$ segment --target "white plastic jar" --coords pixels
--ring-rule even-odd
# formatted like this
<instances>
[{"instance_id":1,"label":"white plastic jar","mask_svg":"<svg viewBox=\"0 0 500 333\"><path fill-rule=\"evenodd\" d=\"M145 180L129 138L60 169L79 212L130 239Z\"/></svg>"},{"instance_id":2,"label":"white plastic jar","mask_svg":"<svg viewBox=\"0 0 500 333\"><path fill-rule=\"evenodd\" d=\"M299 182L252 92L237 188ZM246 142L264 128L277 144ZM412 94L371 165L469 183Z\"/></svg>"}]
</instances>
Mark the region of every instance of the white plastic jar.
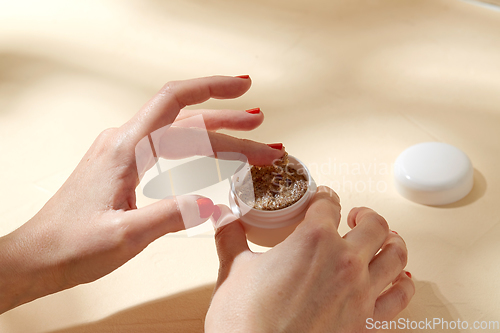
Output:
<instances>
[{"instance_id":1,"label":"white plastic jar","mask_svg":"<svg viewBox=\"0 0 500 333\"><path fill-rule=\"evenodd\" d=\"M308 187L304 195L295 203L285 208L276 210L262 210L256 209L246 204L237 194L237 189L242 185L246 175L250 172L251 166L246 166L233 175L231 179L231 190L229 196L230 207L234 215L238 217L243 224L246 231L247 237L250 241L258 245L270 247L279 243L292 233L298 224L303 220L311 199L316 192L317 186L308 169L301 161L294 157L289 155L288 158L288 166L292 167L306 178Z\"/></svg>"}]
</instances>

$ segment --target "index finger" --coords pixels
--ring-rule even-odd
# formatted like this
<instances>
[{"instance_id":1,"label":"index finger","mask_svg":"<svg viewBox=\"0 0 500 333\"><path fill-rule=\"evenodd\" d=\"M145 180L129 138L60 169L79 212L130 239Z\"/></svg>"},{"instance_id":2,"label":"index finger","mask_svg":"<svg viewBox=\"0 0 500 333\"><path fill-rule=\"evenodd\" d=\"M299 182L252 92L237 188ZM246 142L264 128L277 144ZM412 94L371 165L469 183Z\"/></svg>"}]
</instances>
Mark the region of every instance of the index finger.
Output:
<instances>
[{"instance_id":1,"label":"index finger","mask_svg":"<svg viewBox=\"0 0 500 333\"><path fill-rule=\"evenodd\" d=\"M366 207L358 207L352 209L348 217L348 222L350 226L354 225L353 229L344 236L344 239L353 244L356 244L366 259L370 260L378 251L384 243L389 233L389 227L387 221L380 215L371 209Z\"/></svg>"},{"instance_id":2,"label":"index finger","mask_svg":"<svg viewBox=\"0 0 500 333\"><path fill-rule=\"evenodd\" d=\"M121 127L131 136L133 144L137 144L140 140L154 131L162 127L173 123L180 110L186 106L201 103L211 98L222 99L236 98L245 93L251 87L251 79L244 77L213 76L203 78L180 81L173 81L166 84L152 99L148 101L134 117Z\"/></svg>"}]
</instances>

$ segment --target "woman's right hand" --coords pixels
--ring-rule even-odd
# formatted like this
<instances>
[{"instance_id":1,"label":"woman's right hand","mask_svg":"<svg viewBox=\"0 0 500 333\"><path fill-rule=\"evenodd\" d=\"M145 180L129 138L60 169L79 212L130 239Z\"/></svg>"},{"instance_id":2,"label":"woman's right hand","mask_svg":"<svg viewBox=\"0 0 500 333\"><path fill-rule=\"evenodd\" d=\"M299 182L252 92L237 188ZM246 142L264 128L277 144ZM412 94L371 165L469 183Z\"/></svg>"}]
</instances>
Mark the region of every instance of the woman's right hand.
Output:
<instances>
[{"instance_id":1,"label":"woman's right hand","mask_svg":"<svg viewBox=\"0 0 500 333\"><path fill-rule=\"evenodd\" d=\"M206 318L205 328L207 332L337 332L371 332L369 322L390 320L407 306L415 291L411 275L403 270L407 261L407 248L402 238L390 230L385 219L369 208L353 208L349 214L348 223L352 230L341 238L337 230L340 220L340 204L338 195L328 187L321 186L315 195L303 221L287 239L265 253L255 253L249 250L243 226L237 221L218 228L215 236L220 262L219 277L213 299ZM231 217L228 208L223 206L220 221Z\"/></svg>"}]
</instances>

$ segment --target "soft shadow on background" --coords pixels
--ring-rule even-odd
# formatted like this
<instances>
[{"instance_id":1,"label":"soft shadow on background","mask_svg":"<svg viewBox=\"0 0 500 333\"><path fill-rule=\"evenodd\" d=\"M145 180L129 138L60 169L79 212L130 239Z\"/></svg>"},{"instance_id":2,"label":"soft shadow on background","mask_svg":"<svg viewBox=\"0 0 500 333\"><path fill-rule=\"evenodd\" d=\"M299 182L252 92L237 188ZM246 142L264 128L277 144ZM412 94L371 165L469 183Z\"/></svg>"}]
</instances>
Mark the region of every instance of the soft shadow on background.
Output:
<instances>
[{"instance_id":1,"label":"soft shadow on background","mask_svg":"<svg viewBox=\"0 0 500 333\"><path fill-rule=\"evenodd\" d=\"M210 302L214 285L207 285L202 287L187 291L159 300L143 304L117 313L99 321L55 331L48 333L132 333L143 332L154 333L167 332L200 333L204 331L204 318ZM419 322L437 318L450 322L460 317L459 313L441 293L436 283L415 280L416 292L408 307L393 320L397 322L399 318ZM408 332L426 332L425 330L415 329L409 329ZM394 330L382 330L378 332L394 332Z\"/></svg>"},{"instance_id":2,"label":"soft shadow on background","mask_svg":"<svg viewBox=\"0 0 500 333\"><path fill-rule=\"evenodd\" d=\"M14 122L12 126L31 131L40 127L47 130L47 144L38 160L48 161L51 154L60 156L53 165L69 158L79 160L94 135L108 126L117 126L168 80L216 74L251 74L255 84L246 96L234 101L209 101L208 107L223 105L238 109L260 106L266 114L266 121L262 128L246 136L260 141L282 140L307 162L317 161L322 156L370 161L370 156L389 161L388 157L414 141L427 140L429 134L439 134L440 140L460 143L481 171L474 171L474 187L468 196L456 203L443 207L460 209L430 209L409 204L394 205L390 197L343 196L343 207L372 203L382 212L405 212L405 222L399 230L411 244L421 244L420 232L443 244L442 251L459 236L475 235L468 222L476 219L477 230L489 230L497 215L484 198L494 202L498 182L491 158L499 155L495 141L498 125L498 23L495 13L464 6L461 1L423 0L344 1L258 0L253 2L237 1L169 1L149 0L117 5L103 0L101 9L89 2L88 14L73 3L67 7L47 5L46 17L33 13L43 9L34 4L19 11L19 17L5 22L20 31L4 41L0 51L0 115L9 117L17 111L10 107L19 99L26 102L26 88L41 89L45 80L61 72L75 77L77 89L67 105L84 105L87 119L77 114L82 110L69 107L64 111L74 122L51 116L27 129L24 122ZM437 317L450 321L459 317L454 304L462 315L479 310L487 315L495 312L498 303L477 295L456 297L471 285L484 286L494 297L498 263L494 245L480 257L466 259L456 250L457 255L433 256L415 245L410 261L412 273L427 281L416 281L417 292L410 305L400 316L414 320ZM176 293L175 284L166 278L164 282L173 296L137 305L100 320L53 331L55 327L74 325L75 321L65 321L54 327L55 319L48 316L33 317L29 311L43 311L43 300L35 307L20 308L0 319L15 332L27 333L17 326L29 320L41 331L50 333L175 332L203 332L203 322L213 289L211 285ZM74 306L80 324L102 310L79 308L79 293L63 293L54 296L54 313ZM186 241L175 253L184 254L200 276L205 276L209 266ZM86 101L98 98L94 82L120 87L112 98L104 95L101 114L96 113L95 105ZM463 262L463 268L451 279L433 272L452 260ZM492 267L490 273L476 278L463 277L479 260ZM85 131L52 137L55 119L62 122L56 127L77 125ZM68 83L65 76L46 96L51 100L59 100ZM76 136L81 137L66 150L55 150L52 142ZM450 229L435 223L436 214L448 214L446 221L460 222L459 228ZM129 276L123 274L121 283L95 282L102 288L118 289L129 284ZM399 116L401 112L412 115L422 126L415 126ZM4 173L10 177L20 170L19 154L14 154L17 166ZM183 261L172 261L172 269L188 269ZM22 109L30 117L41 113L40 108ZM19 191L19 197L33 202L27 191ZM148 268L155 264L145 260L137 267ZM30 135L28 139L37 143L42 136ZM97 300L100 288L90 289ZM209 283L213 277L206 276L203 283ZM131 94L130 102L121 95ZM39 176L48 177L51 173L47 171ZM217 265L215 251L211 260ZM129 293L140 291L131 286Z\"/></svg>"},{"instance_id":3,"label":"soft shadow on background","mask_svg":"<svg viewBox=\"0 0 500 333\"><path fill-rule=\"evenodd\" d=\"M483 197L486 192L487 188L487 183L485 178L481 172L474 168L474 172L473 177L474 182L472 190L465 197L458 201L447 205L437 206L440 208L453 208L462 207L473 203L482 197Z\"/></svg>"},{"instance_id":4,"label":"soft shadow on background","mask_svg":"<svg viewBox=\"0 0 500 333\"><path fill-rule=\"evenodd\" d=\"M456 320L461 317L456 309L441 293L436 283L425 281L420 281L414 278L415 288L416 292L407 308L403 310L396 318L392 319L397 322L402 318L406 322L407 319L411 322L422 322L431 321L435 318L439 318L443 321L451 322ZM380 330L379 333L390 332L429 332L425 329L413 328L406 328L403 330ZM441 326L435 326L435 332L442 332Z\"/></svg>"},{"instance_id":5,"label":"soft shadow on background","mask_svg":"<svg viewBox=\"0 0 500 333\"><path fill-rule=\"evenodd\" d=\"M209 306L214 287L215 285L212 284L179 293L166 298L143 304L117 313L99 321L50 332L51 333L133 333L143 332L154 333L156 332L161 333L167 332L172 333L178 332L187 333L200 333L204 331L204 321L205 315Z\"/></svg>"}]
</instances>

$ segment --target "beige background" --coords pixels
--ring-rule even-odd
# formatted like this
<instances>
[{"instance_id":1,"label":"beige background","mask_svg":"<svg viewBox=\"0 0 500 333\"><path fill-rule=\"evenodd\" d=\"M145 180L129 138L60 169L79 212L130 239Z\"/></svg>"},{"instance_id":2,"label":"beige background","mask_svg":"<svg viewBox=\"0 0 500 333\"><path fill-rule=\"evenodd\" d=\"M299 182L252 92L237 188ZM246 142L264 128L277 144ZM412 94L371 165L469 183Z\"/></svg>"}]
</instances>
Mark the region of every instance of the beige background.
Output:
<instances>
[{"instance_id":1,"label":"beige background","mask_svg":"<svg viewBox=\"0 0 500 333\"><path fill-rule=\"evenodd\" d=\"M500 186L500 13L458 0L316 0L224 1L220 0L54 1L1 1L0 6L0 166L0 234L8 233L32 217L64 181L96 137L106 127L119 126L128 119L167 81L217 74L251 74L254 87L238 100L205 102L205 107L241 109L261 107L267 118L259 130L238 135L266 142L284 142L288 151L309 165L317 182L338 189L345 213L339 232L346 233L345 215L352 206L366 205L378 210L405 239L409 249L409 269L413 274L418 292L400 317L415 320L442 318L446 320L500 321L500 221L498 205ZM152 332L201 332L218 266L212 233L191 237L182 233L164 236L117 271L96 282L40 299L0 315L0 333ZM468 154L475 168L475 185L471 193L460 202L443 207L422 206L403 199L393 189L390 168L397 155L408 146L425 141L441 141L455 145ZM140 207L150 201L139 195Z\"/></svg>"}]
</instances>

